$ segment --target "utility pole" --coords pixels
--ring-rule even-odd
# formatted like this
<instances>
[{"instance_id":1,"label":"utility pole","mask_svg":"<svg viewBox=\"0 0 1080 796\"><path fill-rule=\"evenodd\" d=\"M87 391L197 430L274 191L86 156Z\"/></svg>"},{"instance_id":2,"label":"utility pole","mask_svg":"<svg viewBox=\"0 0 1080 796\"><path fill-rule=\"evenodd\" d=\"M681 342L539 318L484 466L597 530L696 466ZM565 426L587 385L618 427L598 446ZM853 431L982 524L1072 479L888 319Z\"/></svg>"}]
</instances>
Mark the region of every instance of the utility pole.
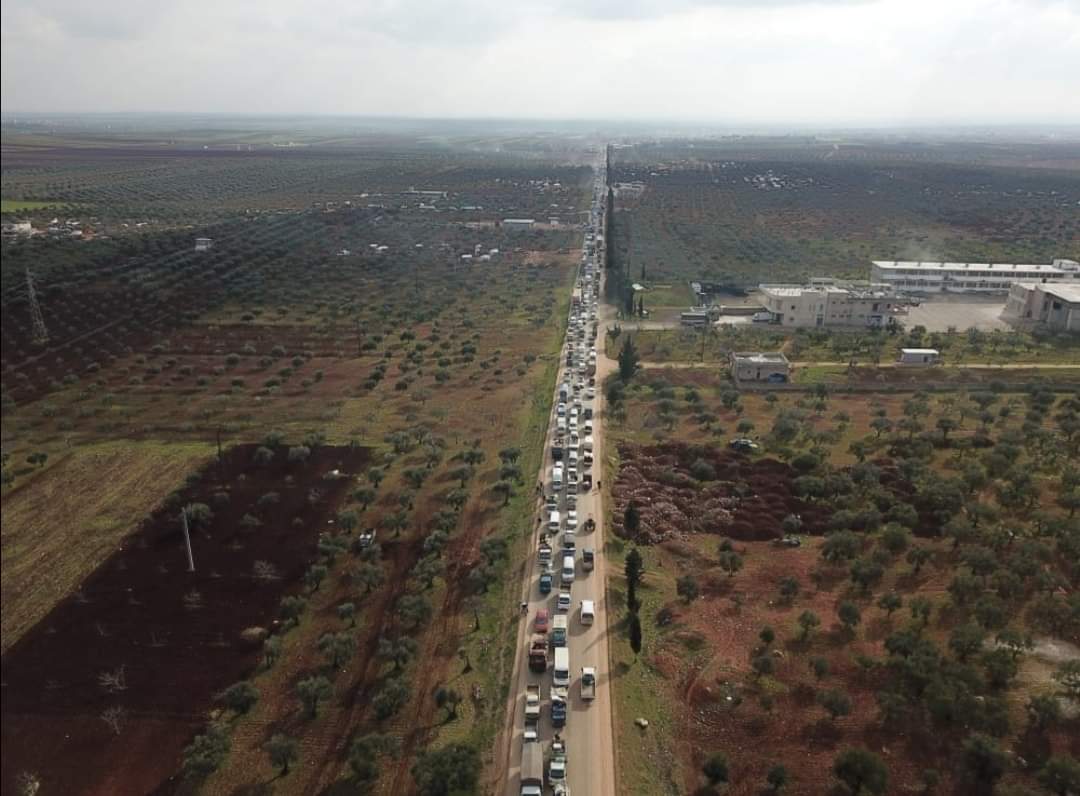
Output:
<instances>
[{"instance_id":1,"label":"utility pole","mask_svg":"<svg viewBox=\"0 0 1080 796\"><path fill-rule=\"evenodd\" d=\"M32 322L32 339L35 344L42 345L48 342L49 337L47 329L45 325L38 301L31 271L27 267L26 272L27 297L29 303Z\"/></svg>"},{"instance_id":2,"label":"utility pole","mask_svg":"<svg viewBox=\"0 0 1080 796\"><path fill-rule=\"evenodd\" d=\"M188 563L188 572L194 572L195 568L188 524L187 511L186 507L181 510L181 522L184 538Z\"/></svg>"}]
</instances>

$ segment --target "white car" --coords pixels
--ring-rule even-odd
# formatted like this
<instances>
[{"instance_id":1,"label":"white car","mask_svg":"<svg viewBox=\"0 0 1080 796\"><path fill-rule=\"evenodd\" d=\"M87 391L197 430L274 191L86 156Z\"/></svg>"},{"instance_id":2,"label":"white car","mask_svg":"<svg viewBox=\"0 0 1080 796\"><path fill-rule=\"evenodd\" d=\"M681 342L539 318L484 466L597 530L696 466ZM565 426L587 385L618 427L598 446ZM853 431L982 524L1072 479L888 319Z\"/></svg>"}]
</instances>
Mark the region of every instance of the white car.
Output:
<instances>
[{"instance_id":1,"label":"white car","mask_svg":"<svg viewBox=\"0 0 1080 796\"><path fill-rule=\"evenodd\" d=\"M567 510L566 522L566 526L568 529L573 530L577 528L577 513L575 509Z\"/></svg>"},{"instance_id":2,"label":"white car","mask_svg":"<svg viewBox=\"0 0 1080 796\"><path fill-rule=\"evenodd\" d=\"M569 613L572 606L572 602L571 593L568 591L560 591L557 598L556 611L559 613Z\"/></svg>"},{"instance_id":3,"label":"white car","mask_svg":"<svg viewBox=\"0 0 1080 796\"><path fill-rule=\"evenodd\" d=\"M593 400L595 397L596 392L594 387L591 386L586 388L585 395L586 399Z\"/></svg>"},{"instance_id":4,"label":"white car","mask_svg":"<svg viewBox=\"0 0 1080 796\"><path fill-rule=\"evenodd\" d=\"M562 418L566 416L566 403L560 402L557 406L557 417Z\"/></svg>"}]
</instances>

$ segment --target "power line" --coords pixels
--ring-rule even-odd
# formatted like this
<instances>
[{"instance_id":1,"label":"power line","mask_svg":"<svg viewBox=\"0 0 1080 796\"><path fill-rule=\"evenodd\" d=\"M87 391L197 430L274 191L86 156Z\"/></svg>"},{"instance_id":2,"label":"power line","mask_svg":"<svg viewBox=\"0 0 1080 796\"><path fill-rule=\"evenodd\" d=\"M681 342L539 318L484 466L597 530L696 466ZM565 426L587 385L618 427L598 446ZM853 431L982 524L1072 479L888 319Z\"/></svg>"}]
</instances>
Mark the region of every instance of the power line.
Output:
<instances>
[{"instance_id":1,"label":"power line","mask_svg":"<svg viewBox=\"0 0 1080 796\"><path fill-rule=\"evenodd\" d=\"M49 336L37 298L32 272L27 267L26 272L26 283L27 297L30 308L31 317L33 326L32 335L32 339L35 344L43 345L48 342Z\"/></svg>"}]
</instances>

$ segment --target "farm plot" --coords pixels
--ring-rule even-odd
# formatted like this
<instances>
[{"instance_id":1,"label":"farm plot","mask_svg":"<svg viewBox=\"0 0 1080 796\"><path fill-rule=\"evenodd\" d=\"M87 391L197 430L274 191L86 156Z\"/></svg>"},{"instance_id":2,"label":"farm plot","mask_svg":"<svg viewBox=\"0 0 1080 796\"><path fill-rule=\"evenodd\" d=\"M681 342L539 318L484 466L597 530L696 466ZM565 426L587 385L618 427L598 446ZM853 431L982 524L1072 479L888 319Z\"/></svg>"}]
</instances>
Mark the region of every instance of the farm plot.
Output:
<instances>
[{"instance_id":1,"label":"farm plot","mask_svg":"<svg viewBox=\"0 0 1080 796\"><path fill-rule=\"evenodd\" d=\"M704 793L724 782L731 793L756 794L779 781L796 793L831 793L855 782L844 762L848 748L867 750L861 760L883 780L882 793L935 788L957 793L1036 792L1055 765L1079 754L1068 667L1080 665L1074 595L1076 539L1076 398L1036 387L1020 394L993 389L910 395L740 394L715 374L702 370L647 371L607 388L612 435L620 441L618 459L609 463L615 526L642 528L608 550L625 572L611 583L612 600L628 607L612 643L617 716L649 718L645 732L626 719L617 732L626 793ZM717 498L732 505L755 484L753 472L791 466L784 488L753 510L767 527L777 520L793 546L712 529L724 526L702 516ZM741 454L739 476L724 473L727 440L733 435L753 437L764 452ZM645 527L686 526L692 531L663 534L655 545ZM979 767L985 753L1002 762L990 772ZM805 505L792 506L786 489ZM628 494L640 495L631 512ZM1054 719L1039 719L1042 705ZM1055 661L1045 651L1064 651Z\"/></svg>"},{"instance_id":2,"label":"farm plot","mask_svg":"<svg viewBox=\"0 0 1080 796\"><path fill-rule=\"evenodd\" d=\"M128 443L102 443L65 450L45 467L3 494L3 563L0 598L4 652L62 598L73 591L136 527L137 521L151 512L212 451L207 444Z\"/></svg>"},{"instance_id":3,"label":"farm plot","mask_svg":"<svg viewBox=\"0 0 1080 796\"><path fill-rule=\"evenodd\" d=\"M304 461L281 448L265 456L253 446L237 446L206 468L142 526L140 530L3 656L5 695L3 703L4 790L14 789L13 778L21 771L37 772L45 790L72 793L134 794L152 791L173 773L180 751L194 728L202 724L216 692L247 675L261 657L260 644L274 620L281 595L295 588L327 523L370 459L366 449L318 447ZM177 511L186 504L190 509L195 572L188 571Z\"/></svg>"},{"instance_id":4,"label":"farm plot","mask_svg":"<svg viewBox=\"0 0 1080 796\"><path fill-rule=\"evenodd\" d=\"M850 161L824 161L762 147L758 156L743 151L714 159L695 147L656 162L630 149L616 149L612 179L619 183L644 182L644 192L621 195L616 202L615 231L616 259L635 282L680 286L698 278L740 289L771 281L803 281L814 275L866 279L872 259L1022 262L1046 262L1080 248L1080 226L1073 208L1080 197L1080 179L1075 172L903 163L888 166ZM690 295L666 290L654 293L654 306L687 303Z\"/></svg>"},{"instance_id":5,"label":"farm plot","mask_svg":"<svg viewBox=\"0 0 1080 796\"><path fill-rule=\"evenodd\" d=\"M632 541L644 544L655 544L670 538L684 539L693 534L702 533L749 541L775 539L783 535L782 521L789 514L800 515L806 533L819 533L827 527L829 516L818 507L798 498L791 491L791 483L798 474L790 466L772 459L750 460L739 457L715 446L678 444L643 446L624 444L619 448L620 474L613 488L616 533ZM625 511L632 502L638 509L637 529L626 528Z\"/></svg>"}]
</instances>

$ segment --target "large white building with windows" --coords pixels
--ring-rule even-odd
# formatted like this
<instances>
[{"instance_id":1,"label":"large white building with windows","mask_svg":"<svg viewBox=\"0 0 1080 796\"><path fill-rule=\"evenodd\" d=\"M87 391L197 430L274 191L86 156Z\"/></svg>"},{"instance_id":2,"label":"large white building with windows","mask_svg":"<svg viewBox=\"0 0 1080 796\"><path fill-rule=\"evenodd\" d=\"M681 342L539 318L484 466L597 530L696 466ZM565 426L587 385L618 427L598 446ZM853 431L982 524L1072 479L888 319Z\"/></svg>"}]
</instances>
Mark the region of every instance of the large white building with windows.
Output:
<instances>
[{"instance_id":1,"label":"large white building with windows","mask_svg":"<svg viewBox=\"0 0 1080 796\"><path fill-rule=\"evenodd\" d=\"M1080 262L1066 259L1056 259L1050 264L957 263L934 262L873 261L871 272L871 282L892 285L900 292L907 293L959 292L970 293L1007 293L1013 284L1019 282L1080 283Z\"/></svg>"},{"instance_id":2,"label":"large white building with windows","mask_svg":"<svg viewBox=\"0 0 1080 796\"><path fill-rule=\"evenodd\" d=\"M809 285L777 284L763 284L759 286L763 306L770 316L770 323L791 327L815 327L846 326L878 328L886 326L902 305L896 298L894 289L888 285L836 282L830 279L813 279Z\"/></svg>"}]
</instances>

